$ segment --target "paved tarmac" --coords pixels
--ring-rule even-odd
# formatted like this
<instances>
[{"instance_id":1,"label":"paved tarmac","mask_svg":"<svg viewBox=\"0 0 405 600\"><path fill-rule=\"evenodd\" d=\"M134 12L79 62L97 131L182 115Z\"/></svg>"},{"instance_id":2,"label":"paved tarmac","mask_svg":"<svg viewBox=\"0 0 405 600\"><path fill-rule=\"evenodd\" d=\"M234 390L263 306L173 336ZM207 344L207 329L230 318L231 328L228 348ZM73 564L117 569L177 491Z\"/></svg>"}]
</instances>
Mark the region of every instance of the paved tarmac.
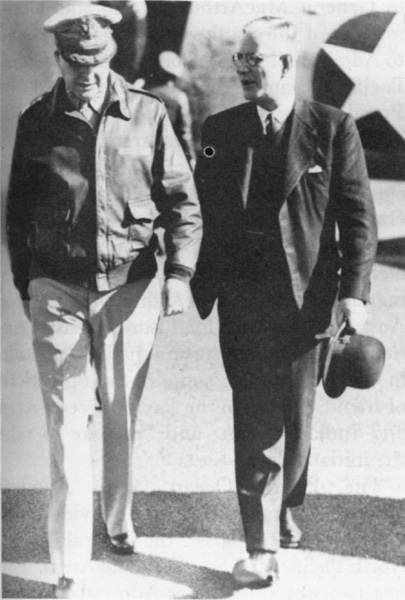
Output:
<instances>
[{"instance_id":1,"label":"paved tarmac","mask_svg":"<svg viewBox=\"0 0 405 600\"><path fill-rule=\"evenodd\" d=\"M315 419L307 503L294 513L304 532L302 550L280 551L281 578L275 587L262 591L234 590L230 575L234 562L244 555L243 535L236 501L233 468L231 397L219 355L216 314L201 323L193 306L187 315L161 321L147 386L140 408L137 434L133 515L138 535L137 554L131 558L110 555L99 509L101 453L101 412L95 414L92 430L95 517L93 559L89 575L87 598L137 599L212 598L303 600L400 600L405 591L405 414L403 394L405 387L405 284L403 184L374 182L374 189L379 199L380 251L373 277L373 300L367 332L385 342L388 360L380 382L369 391L347 390L341 398L331 401L320 388ZM2 251L2 342L3 374L2 378L3 598L50 598L52 578L49 562L46 529L49 478L45 421L30 340L30 326L24 318L9 273L7 257Z\"/></svg>"}]
</instances>

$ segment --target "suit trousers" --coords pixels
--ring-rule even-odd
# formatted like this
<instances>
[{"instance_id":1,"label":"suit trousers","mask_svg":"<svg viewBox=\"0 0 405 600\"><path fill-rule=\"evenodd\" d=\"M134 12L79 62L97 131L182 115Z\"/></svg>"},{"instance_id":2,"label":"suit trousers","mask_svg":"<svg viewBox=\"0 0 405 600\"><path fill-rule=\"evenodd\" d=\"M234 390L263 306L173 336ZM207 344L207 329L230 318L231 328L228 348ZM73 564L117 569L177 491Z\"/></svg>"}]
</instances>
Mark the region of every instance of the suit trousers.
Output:
<instances>
[{"instance_id":1,"label":"suit trousers","mask_svg":"<svg viewBox=\"0 0 405 600\"><path fill-rule=\"evenodd\" d=\"M294 506L302 504L305 496L311 436L311 430L316 388L319 381L320 347L313 335L305 336L300 328L299 312L288 291L284 293L280 282L272 286L245 280L237 280L224 286L219 296L218 305L220 328L220 344L225 370L233 392L236 486L248 553L259 550L278 551L280 543L280 511L282 506Z\"/></svg>"},{"instance_id":2,"label":"suit trousers","mask_svg":"<svg viewBox=\"0 0 405 600\"><path fill-rule=\"evenodd\" d=\"M47 278L31 280L29 290L34 349L45 408L49 441L51 488L48 527L51 560L56 576L81 577L91 557L93 497L90 449L88 431L89 417L95 406L95 369L103 410L103 455L102 512L109 536L126 533L131 540L135 538L131 516L132 494L132 458L137 410L144 386L161 309L160 287L157 279L143 279L107 292L98 292L76 285L63 283Z\"/></svg>"}]
</instances>

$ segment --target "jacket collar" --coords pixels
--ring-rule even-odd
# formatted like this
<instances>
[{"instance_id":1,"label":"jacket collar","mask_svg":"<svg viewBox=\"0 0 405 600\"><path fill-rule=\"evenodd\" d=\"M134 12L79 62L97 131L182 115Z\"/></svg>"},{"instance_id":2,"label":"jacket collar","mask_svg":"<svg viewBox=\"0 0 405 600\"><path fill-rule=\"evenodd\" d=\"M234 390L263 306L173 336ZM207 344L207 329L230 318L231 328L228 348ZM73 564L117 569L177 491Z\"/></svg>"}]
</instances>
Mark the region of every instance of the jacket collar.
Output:
<instances>
[{"instance_id":1,"label":"jacket collar","mask_svg":"<svg viewBox=\"0 0 405 600\"><path fill-rule=\"evenodd\" d=\"M311 104L304 99L300 97L295 99L294 110L294 123L298 126L302 126L301 132L305 138L307 137L311 138L318 135L318 117L311 107Z\"/></svg>"},{"instance_id":2,"label":"jacket collar","mask_svg":"<svg viewBox=\"0 0 405 600\"><path fill-rule=\"evenodd\" d=\"M284 188L284 198L288 197L302 175L312 162L318 145L318 133L317 129L318 123L318 119L311 109L309 104L301 98L297 98L294 107L292 124L289 141L287 156L286 174Z\"/></svg>"},{"instance_id":3,"label":"jacket collar","mask_svg":"<svg viewBox=\"0 0 405 600\"><path fill-rule=\"evenodd\" d=\"M253 162L253 150L257 144L257 140L261 138L263 134L262 124L255 104L250 102L242 105L238 125L240 137L236 135L233 140L235 154L233 155L237 158L234 162L234 172L240 188L243 205L246 208Z\"/></svg>"},{"instance_id":4,"label":"jacket collar","mask_svg":"<svg viewBox=\"0 0 405 600\"><path fill-rule=\"evenodd\" d=\"M261 121L258 113L256 104L251 102L244 105L244 109L242 112L242 121L241 134L244 142L254 145L256 140L262 137L263 133L263 129Z\"/></svg>"},{"instance_id":5,"label":"jacket collar","mask_svg":"<svg viewBox=\"0 0 405 600\"><path fill-rule=\"evenodd\" d=\"M125 80L120 76L111 70L110 69L108 87L107 92L108 96L108 100L106 104L107 111L111 109L112 106L117 107L119 114L124 118L129 120L130 116L128 92L127 86ZM72 109L71 103L67 97L63 78L59 78L51 92L51 113L62 112L70 112Z\"/></svg>"},{"instance_id":6,"label":"jacket collar","mask_svg":"<svg viewBox=\"0 0 405 600\"><path fill-rule=\"evenodd\" d=\"M116 104L121 114L124 118L129 120L131 117L129 106L129 94L127 84L124 78L119 75L110 69L109 90L109 106Z\"/></svg>"}]
</instances>

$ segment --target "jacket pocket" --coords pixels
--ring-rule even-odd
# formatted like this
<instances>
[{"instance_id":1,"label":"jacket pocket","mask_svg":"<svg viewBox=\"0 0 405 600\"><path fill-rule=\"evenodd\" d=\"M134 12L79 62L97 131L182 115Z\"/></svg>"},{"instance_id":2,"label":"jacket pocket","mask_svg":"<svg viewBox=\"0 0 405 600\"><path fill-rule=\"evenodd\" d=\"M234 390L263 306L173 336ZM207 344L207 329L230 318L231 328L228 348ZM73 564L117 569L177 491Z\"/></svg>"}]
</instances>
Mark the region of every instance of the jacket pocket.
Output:
<instances>
[{"instance_id":1,"label":"jacket pocket","mask_svg":"<svg viewBox=\"0 0 405 600\"><path fill-rule=\"evenodd\" d=\"M154 203L150 197L140 199L136 199L128 201L123 225L128 227L128 239L139 247L143 247L147 246L153 234L154 228L154 222L157 215L158 214Z\"/></svg>"}]
</instances>

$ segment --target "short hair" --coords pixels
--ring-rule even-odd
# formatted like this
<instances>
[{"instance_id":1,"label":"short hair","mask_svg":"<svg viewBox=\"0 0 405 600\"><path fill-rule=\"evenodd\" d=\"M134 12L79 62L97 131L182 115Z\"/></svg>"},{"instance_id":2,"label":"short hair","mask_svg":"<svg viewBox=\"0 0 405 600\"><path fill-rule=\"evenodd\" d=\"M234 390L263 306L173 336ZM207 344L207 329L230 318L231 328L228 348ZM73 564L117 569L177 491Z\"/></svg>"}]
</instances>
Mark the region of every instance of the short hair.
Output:
<instances>
[{"instance_id":1,"label":"short hair","mask_svg":"<svg viewBox=\"0 0 405 600\"><path fill-rule=\"evenodd\" d=\"M248 22L243 28L243 34L249 34L249 33L267 36L274 38L286 43L290 47L292 52L296 49L296 42L297 34L296 27L293 22L281 17L275 16L262 16Z\"/></svg>"}]
</instances>

